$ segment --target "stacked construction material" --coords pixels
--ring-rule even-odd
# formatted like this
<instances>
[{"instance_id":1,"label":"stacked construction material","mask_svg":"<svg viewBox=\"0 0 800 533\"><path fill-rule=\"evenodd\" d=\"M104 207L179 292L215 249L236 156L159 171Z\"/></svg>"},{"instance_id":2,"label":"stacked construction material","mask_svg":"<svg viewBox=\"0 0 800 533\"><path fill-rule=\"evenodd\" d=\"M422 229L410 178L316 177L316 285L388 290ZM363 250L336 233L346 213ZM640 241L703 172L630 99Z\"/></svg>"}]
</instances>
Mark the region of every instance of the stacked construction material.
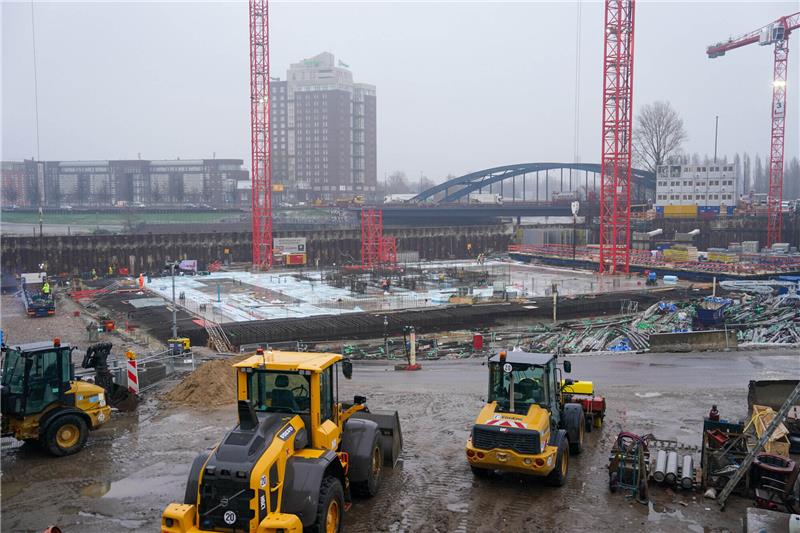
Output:
<instances>
[{"instance_id":1,"label":"stacked construction material","mask_svg":"<svg viewBox=\"0 0 800 533\"><path fill-rule=\"evenodd\" d=\"M578 353L608 351L643 351L649 349L649 336L653 333L662 333L691 331L696 317L695 305L690 303L659 302L638 315L566 322L557 327L541 326L538 332L531 332L528 348L532 351L552 352L559 349L565 353ZM761 296L726 305L724 309L724 325L720 324L719 328L736 329L739 343L751 343L800 344L800 300L783 295L775 296Z\"/></svg>"}]
</instances>

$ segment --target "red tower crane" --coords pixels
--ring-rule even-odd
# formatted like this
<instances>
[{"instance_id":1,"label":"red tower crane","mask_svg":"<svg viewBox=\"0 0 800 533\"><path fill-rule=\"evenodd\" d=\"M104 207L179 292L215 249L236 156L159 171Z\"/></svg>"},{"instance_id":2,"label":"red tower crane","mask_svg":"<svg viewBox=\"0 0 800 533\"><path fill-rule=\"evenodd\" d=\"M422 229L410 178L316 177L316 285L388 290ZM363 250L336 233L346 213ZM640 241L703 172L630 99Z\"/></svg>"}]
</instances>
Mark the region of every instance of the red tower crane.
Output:
<instances>
[{"instance_id":1,"label":"red tower crane","mask_svg":"<svg viewBox=\"0 0 800 533\"><path fill-rule=\"evenodd\" d=\"M252 198L252 260L254 269L269 269L273 262L272 239L272 199L270 145L270 109L269 36L268 0L249 0L251 118L251 160Z\"/></svg>"},{"instance_id":2,"label":"red tower crane","mask_svg":"<svg viewBox=\"0 0 800 533\"><path fill-rule=\"evenodd\" d=\"M619 264L628 273L630 257L631 140L632 126L634 27L635 0L605 0L602 138L600 208L600 245L599 272L616 273Z\"/></svg>"},{"instance_id":3,"label":"red tower crane","mask_svg":"<svg viewBox=\"0 0 800 533\"><path fill-rule=\"evenodd\" d=\"M758 42L761 46L774 44L774 65L771 119L772 119L769 170L767 246L780 242L782 218L781 210L784 167L784 137L786 110L786 89L788 62L788 39L791 31L800 27L800 12L780 18L761 28L736 38L731 38L726 42L721 42L707 47L707 54L710 59L722 56L728 51Z\"/></svg>"}]
</instances>

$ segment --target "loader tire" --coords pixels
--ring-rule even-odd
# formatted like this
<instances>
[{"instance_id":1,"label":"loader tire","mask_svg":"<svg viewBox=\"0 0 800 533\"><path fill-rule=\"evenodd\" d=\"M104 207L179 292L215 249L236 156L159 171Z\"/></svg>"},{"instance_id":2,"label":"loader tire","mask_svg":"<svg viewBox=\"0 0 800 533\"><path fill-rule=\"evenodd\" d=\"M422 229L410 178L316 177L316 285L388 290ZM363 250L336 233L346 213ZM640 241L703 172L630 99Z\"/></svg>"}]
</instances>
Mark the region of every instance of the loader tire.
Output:
<instances>
[{"instance_id":1,"label":"loader tire","mask_svg":"<svg viewBox=\"0 0 800 533\"><path fill-rule=\"evenodd\" d=\"M366 480L356 483L352 483L351 487L354 493L358 496L368 498L375 496L378 492L381 482L383 463L383 458L378 439L378 434L376 434L372 447L372 451L369 468Z\"/></svg>"},{"instance_id":2,"label":"loader tire","mask_svg":"<svg viewBox=\"0 0 800 533\"><path fill-rule=\"evenodd\" d=\"M493 471L488 469L478 468L479 467L470 466L471 470L473 474L476 478L489 478L493 476Z\"/></svg>"},{"instance_id":3,"label":"loader tire","mask_svg":"<svg viewBox=\"0 0 800 533\"><path fill-rule=\"evenodd\" d=\"M308 531L311 533L341 533L342 529L342 521L344 513L344 494L341 482L338 478L332 476L328 476L324 478L320 487L316 518L314 525Z\"/></svg>"},{"instance_id":4,"label":"loader tire","mask_svg":"<svg viewBox=\"0 0 800 533\"><path fill-rule=\"evenodd\" d=\"M79 416L71 414L66 414L59 417L48 425L42 444L45 449L51 454L55 456L64 456L73 454L79 451L85 444L88 434L88 428L84 419Z\"/></svg>"},{"instance_id":5,"label":"loader tire","mask_svg":"<svg viewBox=\"0 0 800 533\"><path fill-rule=\"evenodd\" d=\"M569 451L574 455L580 454L583 448L585 432L585 416L582 407L578 404L566 404L563 413L563 424L569 436Z\"/></svg>"},{"instance_id":6,"label":"loader tire","mask_svg":"<svg viewBox=\"0 0 800 533\"><path fill-rule=\"evenodd\" d=\"M566 483L569 469L569 454L570 445L568 440L566 437L558 444L557 459L555 467L546 478L547 484L560 487Z\"/></svg>"}]
</instances>

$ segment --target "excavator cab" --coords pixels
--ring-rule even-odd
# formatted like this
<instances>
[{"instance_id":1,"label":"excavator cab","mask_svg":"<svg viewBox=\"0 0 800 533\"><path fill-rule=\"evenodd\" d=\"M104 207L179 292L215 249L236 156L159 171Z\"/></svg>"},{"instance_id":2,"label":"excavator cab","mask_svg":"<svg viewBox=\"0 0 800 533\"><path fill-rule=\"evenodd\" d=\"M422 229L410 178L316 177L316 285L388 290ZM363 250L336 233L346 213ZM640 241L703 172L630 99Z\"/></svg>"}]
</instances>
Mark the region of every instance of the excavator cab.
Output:
<instances>
[{"instance_id":1,"label":"excavator cab","mask_svg":"<svg viewBox=\"0 0 800 533\"><path fill-rule=\"evenodd\" d=\"M10 436L29 442L39 442L44 449L57 456L69 455L80 450L85 443L89 430L97 428L109 419L111 410L106 401L104 389L96 385L75 380L71 355L73 348L54 338L54 342L38 342L3 348L3 369L1 395L2 436Z\"/></svg>"}]
</instances>

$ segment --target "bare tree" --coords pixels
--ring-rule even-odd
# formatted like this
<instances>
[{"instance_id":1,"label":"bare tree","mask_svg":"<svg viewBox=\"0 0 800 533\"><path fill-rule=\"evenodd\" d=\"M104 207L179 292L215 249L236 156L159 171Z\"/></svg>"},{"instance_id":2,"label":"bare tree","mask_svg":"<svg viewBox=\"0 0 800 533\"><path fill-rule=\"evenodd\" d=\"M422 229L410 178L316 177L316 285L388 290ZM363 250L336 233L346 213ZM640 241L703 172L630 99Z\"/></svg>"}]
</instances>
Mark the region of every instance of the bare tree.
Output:
<instances>
[{"instance_id":1,"label":"bare tree","mask_svg":"<svg viewBox=\"0 0 800 533\"><path fill-rule=\"evenodd\" d=\"M419 184L419 193L435 186L437 184L433 180L424 175L420 177Z\"/></svg>"},{"instance_id":2,"label":"bare tree","mask_svg":"<svg viewBox=\"0 0 800 533\"><path fill-rule=\"evenodd\" d=\"M395 171L388 176L386 185L386 189L387 194L400 194L412 192L405 173L402 171Z\"/></svg>"},{"instance_id":3,"label":"bare tree","mask_svg":"<svg viewBox=\"0 0 800 533\"><path fill-rule=\"evenodd\" d=\"M665 163L670 155L679 152L682 144L688 138L681 118L668 102L657 101L643 107L637 117L632 140L634 155L638 165L642 165L651 171L655 172L658 166Z\"/></svg>"}]
</instances>

